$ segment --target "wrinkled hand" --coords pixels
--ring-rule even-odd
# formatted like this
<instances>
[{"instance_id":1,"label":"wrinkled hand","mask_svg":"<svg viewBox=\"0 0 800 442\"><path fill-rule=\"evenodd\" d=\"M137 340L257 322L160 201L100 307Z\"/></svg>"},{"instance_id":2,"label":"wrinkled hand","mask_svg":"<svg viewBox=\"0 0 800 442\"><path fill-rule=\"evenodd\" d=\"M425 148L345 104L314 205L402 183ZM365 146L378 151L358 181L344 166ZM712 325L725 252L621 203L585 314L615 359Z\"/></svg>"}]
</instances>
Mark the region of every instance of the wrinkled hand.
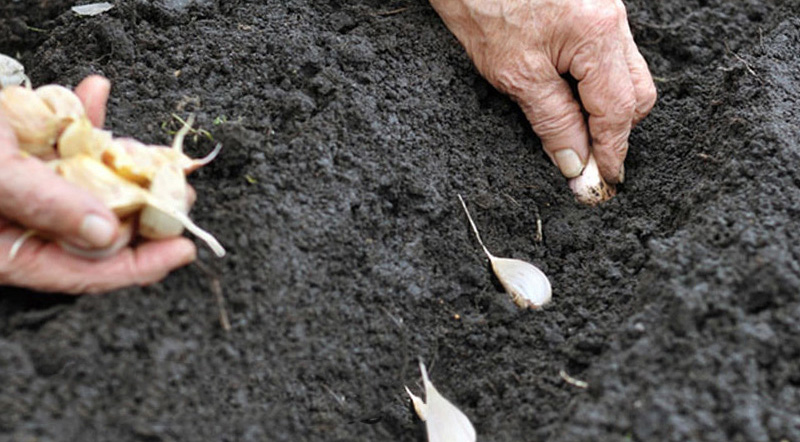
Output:
<instances>
[{"instance_id":1,"label":"wrinkled hand","mask_svg":"<svg viewBox=\"0 0 800 442\"><path fill-rule=\"evenodd\" d=\"M104 292L130 285L146 285L162 279L169 271L194 261L196 252L194 244L185 238L146 242L135 249L128 247L104 261L91 261L68 254L53 242L41 240L35 237L27 240L17 256L9 261L9 251L13 243L28 229L33 229L52 237L62 239L81 248L102 248L110 245L117 236L119 224L114 214L87 192L63 180L38 159L22 155L18 149L17 139L0 112L0 285L11 285L49 292L59 292L75 294ZM93 124L100 128L103 124L110 83L102 77L92 76L80 83L75 91L82 101Z\"/></svg>"},{"instance_id":2,"label":"wrinkled hand","mask_svg":"<svg viewBox=\"0 0 800 442\"><path fill-rule=\"evenodd\" d=\"M510 95L521 106L547 153L567 178L579 176L592 150L601 173L608 182L617 183L624 180L624 161L628 148L628 138L632 127L649 113L656 101L656 91L646 63L633 41L622 0L429 0L448 27L463 45L483 76L499 90ZM577 81L580 104L562 75L568 73ZM588 128L581 109L581 103L588 114Z\"/></svg>"}]
</instances>

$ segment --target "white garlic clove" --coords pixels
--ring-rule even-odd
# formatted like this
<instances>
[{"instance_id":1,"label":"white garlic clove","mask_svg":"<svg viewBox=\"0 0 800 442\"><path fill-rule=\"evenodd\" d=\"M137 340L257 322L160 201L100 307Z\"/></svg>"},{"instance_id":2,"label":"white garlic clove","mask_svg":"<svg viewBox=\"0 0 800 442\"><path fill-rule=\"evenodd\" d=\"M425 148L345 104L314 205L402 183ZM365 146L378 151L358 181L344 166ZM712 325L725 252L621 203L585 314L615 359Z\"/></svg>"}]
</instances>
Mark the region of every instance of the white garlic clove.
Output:
<instances>
[{"instance_id":1,"label":"white garlic clove","mask_svg":"<svg viewBox=\"0 0 800 442\"><path fill-rule=\"evenodd\" d=\"M167 163L154 175L149 188L150 193L161 200L165 204L169 204L176 210L187 215L189 211L188 186L184 173L176 166ZM152 206L144 207L140 217L139 232L143 237L151 239L162 239L180 235L184 230L183 224L172 216Z\"/></svg>"},{"instance_id":2,"label":"white garlic clove","mask_svg":"<svg viewBox=\"0 0 800 442\"><path fill-rule=\"evenodd\" d=\"M425 401L411 392L407 386L405 388L412 401L415 410L420 419L425 422L429 442L474 442L476 438L476 433L472 424L464 413L440 394L430 380L424 362L419 362L425 390Z\"/></svg>"},{"instance_id":3,"label":"white garlic clove","mask_svg":"<svg viewBox=\"0 0 800 442\"><path fill-rule=\"evenodd\" d=\"M83 104L78 97L68 88L58 85L46 85L40 87L35 90L36 95L48 106L55 115L59 123L59 132L71 123L87 116Z\"/></svg>"},{"instance_id":4,"label":"white garlic clove","mask_svg":"<svg viewBox=\"0 0 800 442\"><path fill-rule=\"evenodd\" d=\"M616 195L616 187L606 182L601 176L594 156L590 154L588 161L581 175L577 177L570 179L568 183L578 201L587 205L594 206L610 199Z\"/></svg>"},{"instance_id":5,"label":"white garlic clove","mask_svg":"<svg viewBox=\"0 0 800 442\"><path fill-rule=\"evenodd\" d=\"M500 258L491 256L490 260L493 269L498 279L517 305L523 308L539 308L551 301L552 294L551 285L547 277L541 270L529 263L516 259Z\"/></svg>"},{"instance_id":6,"label":"white garlic clove","mask_svg":"<svg viewBox=\"0 0 800 442\"><path fill-rule=\"evenodd\" d=\"M13 58L4 54L0 54L0 89L1 89L7 86L20 86L28 80L24 72L24 67L20 62Z\"/></svg>"},{"instance_id":7,"label":"white garlic clove","mask_svg":"<svg viewBox=\"0 0 800 442\"><path fill-rule=\"evenodd\" d=\"M548 278L539 268L527 262L515 259L497 257L490 253L484 244L462 197L457 195L466 214L472 229L479 243L492 264L492 269L503 287L517 305L522 308L539 308L548 303L552 297L552 289Z\"/></svg>"},{"instance_id":8,"label":"white garlic clove","mask_svg":"<svg viewBox=\"0 0 800 442\"><path fill-rule=\"evenodd\" d=\"M33 90L20 86L8 86L0 90L0 107L16 136L21 150L37 157L46 157L52 155L55 151L54 147L60 130L58 121L55 115L43 100L37 96Z\"/></svg>"}]
</instances>

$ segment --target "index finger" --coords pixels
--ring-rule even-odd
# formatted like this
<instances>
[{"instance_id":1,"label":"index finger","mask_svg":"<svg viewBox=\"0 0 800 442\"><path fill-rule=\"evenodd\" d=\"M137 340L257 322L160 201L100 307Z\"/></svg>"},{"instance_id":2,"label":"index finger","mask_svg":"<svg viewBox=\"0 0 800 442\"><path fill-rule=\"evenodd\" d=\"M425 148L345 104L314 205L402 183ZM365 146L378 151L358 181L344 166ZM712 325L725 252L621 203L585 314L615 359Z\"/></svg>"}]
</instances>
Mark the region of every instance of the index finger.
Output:
<instances>
[{"instance_id":1,"label":"index finger","mask_svg":"<svg viewBox=\"0 0 800 442\"><path fill-rule=\"evenodd\" d=\"M100 128L103 126L106 114L106 106L111 86L109 80L99 75L93 75L86 78L78 84L74 91L84 105L88 118L94 126Z\"/></svg>"}]
</instances>

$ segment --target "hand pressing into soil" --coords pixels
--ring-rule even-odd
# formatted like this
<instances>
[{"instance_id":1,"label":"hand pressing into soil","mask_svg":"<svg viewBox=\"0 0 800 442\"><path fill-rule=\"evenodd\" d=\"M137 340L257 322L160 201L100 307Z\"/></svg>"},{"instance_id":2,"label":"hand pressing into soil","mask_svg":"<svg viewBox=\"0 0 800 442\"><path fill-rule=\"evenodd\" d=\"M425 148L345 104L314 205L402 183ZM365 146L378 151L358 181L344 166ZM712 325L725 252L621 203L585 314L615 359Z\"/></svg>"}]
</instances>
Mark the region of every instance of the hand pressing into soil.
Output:
<instances>
[{"instance_id":1,"label":"hand pressing into soil","mask_svg":"<svg viewBox=\"0 0 800 442\"><path fill-rule=\"evenodd\" d=\"M580 175L592 150L603 177L611 184L624 181L624 161L628 148L628 138L632 127L649 113L656 100L656 91L646 63L634 43L627 20L626 10L621 0L430 0L432 5L465 48L482 75L499 90L510 95L522 108L536 133L541 139L546 152L568 179ZM564 74L570 74L578 83L578 98L573 93ZM588 114L588 132L581 105Z\"/></svg>"},{"instance_id":2,"label":"hand pressing into soil","mask_svg":"<svg viewBox=\"0 0 800 442\"><path fill-rule=\"evenodd\" d=\"M184 238L147 242L135 248L125 248L115 255L102 261L90 261L67 253L54 242L41 240L35 237L29 239L13 260L9 259L9 252L14 242L28 229L33 229L52 238L58 238L83 249L104 248L113 243L118 234L119 224L114 214L87 192L65 181L38 159L20 154L14 133L0 112L0 285L11 285L49 292L60 292L74 294L103 292L131 285L146 285L162 279L170 271L195 260L196 249L192 242ZM88 117L96 127L102 127L105 117L105 107L110 87L108 80L93 75L80 83L75 91L84 104Z\"/></svg>"}]
</instances>

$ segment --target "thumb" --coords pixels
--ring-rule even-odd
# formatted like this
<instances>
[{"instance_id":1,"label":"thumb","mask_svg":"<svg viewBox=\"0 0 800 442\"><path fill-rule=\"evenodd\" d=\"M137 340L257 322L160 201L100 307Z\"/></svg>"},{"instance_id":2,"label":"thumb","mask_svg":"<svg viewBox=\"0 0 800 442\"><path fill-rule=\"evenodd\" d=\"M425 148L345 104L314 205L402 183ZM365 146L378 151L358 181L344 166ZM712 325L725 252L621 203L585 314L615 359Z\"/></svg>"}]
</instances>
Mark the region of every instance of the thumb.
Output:
<instances>
[{"instance_id":1,"label":"thumb","mask_svg":"<svg viewBox=\"0 0 800 442\"><path fill-rule=\"evenodd\" d=\"M0 192L0 215L14 221L28 229L33 229L45 234L63 239L80 247L89 248L101 248L110 245L117 236L118 220L114 214L88 192L64 180L37 158L25 156L18 150L16 137L6 122L4 115L0 114Z\"/></svg>"},{"instance_id":2,"label":"thumb","mask_svg":"<svg viewBox=\"0 0 800 442\"><path fill-rule=\"evenodd\" d=\"M551 64L546 69L545 77L535 80L529 88L516 95L516 99L531 124L534 131L541 140L545 151L566 178L573 178L581 174L589 155L589 139L585 121L579 104L576 100L568 83L557 72Z\"/></svg>"}]
</instances>

